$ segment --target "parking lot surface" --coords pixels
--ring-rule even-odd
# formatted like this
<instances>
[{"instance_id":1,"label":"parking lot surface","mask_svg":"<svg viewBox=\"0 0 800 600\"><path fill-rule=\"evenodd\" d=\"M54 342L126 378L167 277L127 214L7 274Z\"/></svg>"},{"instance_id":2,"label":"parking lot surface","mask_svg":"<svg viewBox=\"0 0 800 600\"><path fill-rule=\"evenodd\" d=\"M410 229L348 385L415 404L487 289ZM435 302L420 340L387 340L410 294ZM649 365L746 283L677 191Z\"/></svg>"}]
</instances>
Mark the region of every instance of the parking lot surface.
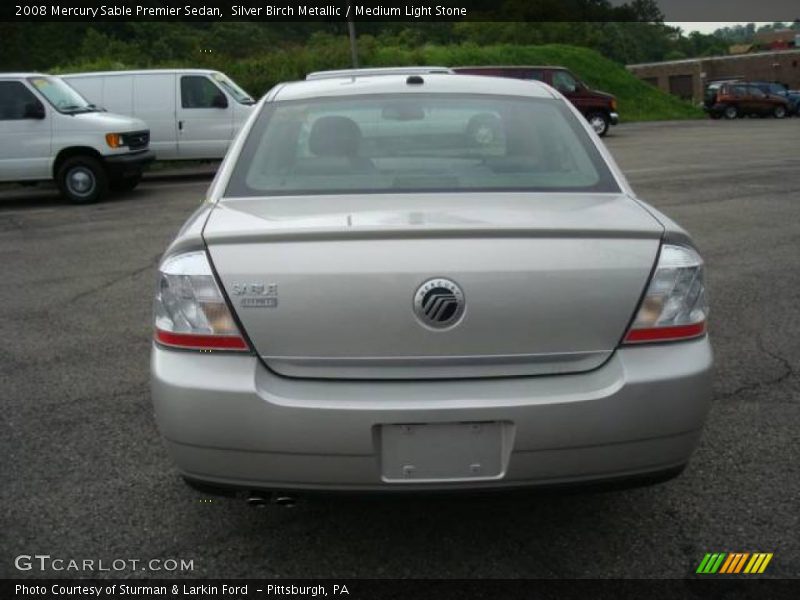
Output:
<instances>
[{"instance_id":1,"label":"parking lot surface","mask_svg":"<svg viewBox=\"0 0 800 600\"><path fill-rule=\"evenodd\" d=\"M174 574L201 577L682 577L692 574L706 552L774 552L767 576L800 577L800 205L800 119L637 124L617 126L606 141L639 195L690 230L708 264L712 305L711 330L717 361L714 402L701 444L685 474L670 482L647 488L610 492L494 495L475 497L303 497L295 508L253 508L236 499L212 500L185 487L172 467L155 428L148 391L148 364L155 265L171 236L202 199L208 178L146 180L135 192L84 208L62 203L51 189L0 189L0 312L0 387L2 391L0 576L169 576L163 571L86 572L16 571L13 558L23 553L96 560L170 558L193 560L193 571Z\"/></svg>"}]
</instances>

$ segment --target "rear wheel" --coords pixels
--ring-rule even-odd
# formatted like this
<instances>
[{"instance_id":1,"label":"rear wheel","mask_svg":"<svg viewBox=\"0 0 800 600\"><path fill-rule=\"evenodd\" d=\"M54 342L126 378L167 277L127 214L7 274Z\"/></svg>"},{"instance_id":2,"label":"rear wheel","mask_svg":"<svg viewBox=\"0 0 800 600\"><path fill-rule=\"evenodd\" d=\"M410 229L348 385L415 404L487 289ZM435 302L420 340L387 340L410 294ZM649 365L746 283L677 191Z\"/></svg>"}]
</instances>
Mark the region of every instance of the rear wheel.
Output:
<instances>
[{"instance_id":1,"label":"rear wheel","mask_svg":"<svg viewBox=\"0 0 800 600\"><path fill-rule=\"evenodd\" d=\"M75 204L87 204L97 202L107 194L108 188L108 177L100 161L90 156L74 156L65 160L57 170L56 181L61 193L66 199Z\"/></svg>"},{"instance_id":2,"label":"rear wheel","mask_svg":"<svg viewBox=\"0 0 800 600\"><path fill-rule=\"evenodd\" d=\"M601 138L607 134L610 124L610 120L607 114L599 112L588 114L587 119L594 130Z\"/></svg>"},{"instance_id":3,"label":"rear wheel","mask_svg":"<svg viewBox=\"0 0 800 600\"><path fill-rule=\"evenodd\" d=\"M776 118L781 119L785 117L786 117L787 112L785 106L779 105L780 106L776 106L773 110L773 116Z\"/></svg>"},{"instance_id":4,"label":"rear wheel","mask_svg":"<svg viewBox=\"0 0 800 600\"><path fill-rule=\"evenodd\" d=\"M739 116L739 112L737 107L733 105L730 105L725 108L723 113L726 119L735 119Z\"/></svg>"}]
</instances>

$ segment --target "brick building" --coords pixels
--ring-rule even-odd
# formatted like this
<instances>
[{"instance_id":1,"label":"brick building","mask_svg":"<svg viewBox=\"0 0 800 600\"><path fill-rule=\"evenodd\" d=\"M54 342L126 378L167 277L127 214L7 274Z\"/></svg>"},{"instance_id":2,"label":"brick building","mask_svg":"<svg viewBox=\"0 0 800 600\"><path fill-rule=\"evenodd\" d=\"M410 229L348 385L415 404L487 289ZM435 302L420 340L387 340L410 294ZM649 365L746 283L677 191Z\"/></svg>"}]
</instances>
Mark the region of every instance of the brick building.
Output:
<instances>
[{"instance_id":1,"label":"brick building","mask_svg":"<svg viewBox=\"0 0 800 600\"><path fill-rule=\"evenodd\" d=\"M702 101L705 85L718 80L735 79L766 81L776 81L786 84L792 89L800 89L800 49L774 52L765 52L727 56L710 57L628 65L627 69L638 78L657 87L663 91L697 103Z\"/></svg>"}]
</instances>

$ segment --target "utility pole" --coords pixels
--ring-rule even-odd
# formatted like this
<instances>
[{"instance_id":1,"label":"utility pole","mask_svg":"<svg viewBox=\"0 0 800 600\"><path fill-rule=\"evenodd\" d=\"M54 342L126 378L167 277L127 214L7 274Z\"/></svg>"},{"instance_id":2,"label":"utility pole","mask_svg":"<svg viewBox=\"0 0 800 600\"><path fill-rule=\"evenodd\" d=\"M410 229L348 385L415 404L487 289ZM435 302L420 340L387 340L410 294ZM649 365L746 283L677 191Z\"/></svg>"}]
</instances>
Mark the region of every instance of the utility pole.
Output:
<instances>
[{"instance_id":1,"label":"utility pole","mask_svg":"<svg viewBox=\"0 0 800 600\"><path fill-rule=\"evenodd\" d=\"M352 0L348 0L348 4L350 15L347 21L348 31L350 44L351 54L352 68L356 69L359 68L358 53L357 42L352 4Z\"/></svg>"}]
</instances>

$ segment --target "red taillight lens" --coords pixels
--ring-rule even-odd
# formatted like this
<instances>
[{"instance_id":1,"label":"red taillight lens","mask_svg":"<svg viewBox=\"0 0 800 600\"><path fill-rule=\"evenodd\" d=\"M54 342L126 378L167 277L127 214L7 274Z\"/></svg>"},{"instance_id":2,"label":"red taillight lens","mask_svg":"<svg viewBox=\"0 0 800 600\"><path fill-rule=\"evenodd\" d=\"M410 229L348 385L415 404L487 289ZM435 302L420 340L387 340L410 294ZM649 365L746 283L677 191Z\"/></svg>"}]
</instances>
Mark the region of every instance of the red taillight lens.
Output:
<instances>
[{"instance_id":1,"label":"red taillight lens","mask_svg":"<svg viewBox=\"0 0 800 600\"><path fill-rule=\"evenodd\" d=\"M673 245L664 245L661 249L659 261L633 323L622 342L628 344L661 342L683 340L699 337L705 334L708 309L704 277L704 266L701 257L691 248Z\"/></svg>"},{"instance_id":2,"label":"red taillight lens","mask_svg":"<svg viewBox=\"0 0 800 600\"><path fill-rule=\"evenodd\" d=\"M238 329L214 276L212 269L204 252L200 251L173 256L163 262L159 270L159 278L155 301L155 340L166 346L197 350L249 351L249 347Z\"/></svg>"},{"instance_id":3,"label":"red taillight lens","mask_svg":"<svg viewBox=\"0 0 800 600\"><path fill-rule=\"evenodd\" d=\"M201 350L219 349L232 350L248 350L248 346L242 337L238 336L205 335L193 334L181 334L168 332L156 329L154 338L160 343L164 345L183 348Z\"/></svg>"},{"instance_id":4,"label":"red taillight lens","mask_svg":"<svg viewBox=\"0 0 800 600\"><path fill-rule=\"evenodd\" d=\"M629 331L625 338L625 343L636 343L666 341L685 339L702 336L706 331L706 324L703 322L687 325L633 330Z\"/></svg>"}]
</instances>

